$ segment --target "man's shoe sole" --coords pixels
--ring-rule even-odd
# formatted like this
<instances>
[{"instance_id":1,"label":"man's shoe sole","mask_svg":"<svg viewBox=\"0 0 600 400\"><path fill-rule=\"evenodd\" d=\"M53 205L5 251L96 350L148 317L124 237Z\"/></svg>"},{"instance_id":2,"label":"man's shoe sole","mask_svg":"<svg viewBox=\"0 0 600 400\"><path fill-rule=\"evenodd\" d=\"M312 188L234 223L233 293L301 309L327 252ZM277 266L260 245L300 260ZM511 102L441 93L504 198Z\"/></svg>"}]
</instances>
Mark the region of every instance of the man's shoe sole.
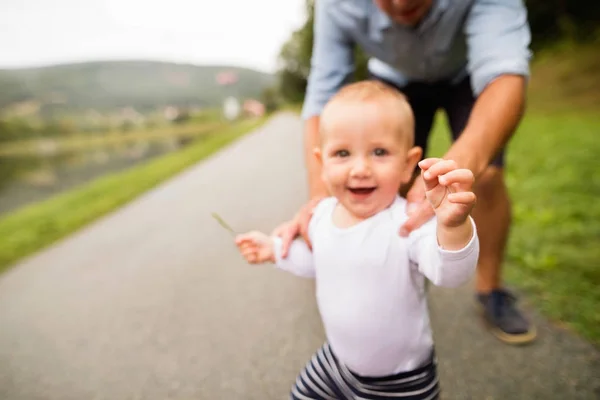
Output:
<instances>
[{"instance_id":1,"label":"man's shoe sole","mask_svg":"<svg viewBox=\"0 0 600 400\"><path fill-rule=\"evenodd\" d=\"M485 314L485 309L481 303L478 303L478 307L481 317L489 331L498 339L503 342L508 344L515 345L523 345L528 344L532 342L536 339L537 335L537 331L535 327L531 324L529 331L521 334L509 334L494 326L488 319Z\"/></svg>"}]
</instances>

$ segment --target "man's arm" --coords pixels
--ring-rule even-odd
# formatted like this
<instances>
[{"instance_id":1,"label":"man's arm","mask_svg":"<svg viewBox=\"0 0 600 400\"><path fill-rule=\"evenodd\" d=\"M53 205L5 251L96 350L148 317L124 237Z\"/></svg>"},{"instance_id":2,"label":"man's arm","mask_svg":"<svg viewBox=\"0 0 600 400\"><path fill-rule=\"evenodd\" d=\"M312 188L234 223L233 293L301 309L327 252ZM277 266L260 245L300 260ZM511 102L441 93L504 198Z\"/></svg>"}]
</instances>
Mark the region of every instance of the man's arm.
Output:
<instances>
[{"instance_id":1,"label":"man's arm","mask_svg":"<svg viewBox=\"0 0 600 400\"><path fill-rule=\"evenodd\" d=\"M520 76L503 75L492 82L482 93L477 100L465 129L459 138L449 149L444 158L455 160L459 166L470 169L476 177L484 171L499 150L508 143L522 117L525 107L525 79Z\"/></svg>"},{"instance_id":2,"label":"man's arm","mask_svg":"<svg viewBox=\"0 0 600 400\"><path fill-rule=\"evenodd\" d=\"M321 178L321 171L313 153L313 149L319 144L319 116L312 116L305 123L304 142L305 165L306 165L310 199L325 197L329 195L327 188Z\"/></svg>"},{"instance_id":3,"label":"man's arm","mask_svg":"<svg viewBox=\"0 0 600 400\"><path fill-rule=\"evenodd\" d=\"M527 20L527 12L522 0L475 0L464 24L468 50L468 68L474 93L477 98L466 127L444 156L445 159L452 159L462 168L469 168L477 179L497 153L511 138L525 110L526 84L529 77L530 41L530 32ZM406 197L410 205L415 208L401 228L400 233L403 237L433 216L433 210L425 200L423 181L418 177Z\"/></svg>"},{"instance_id":4,"label":"man's arm","mask_svg":"<svg viewBox=\"0 0 600 400\"><path fill-rule=\"evenodd\" d=\"M497 153L511 138L525 110L526 86L529 75L530 43L530 31L527 20L527 11L522 0L475 0L466 21L464 29L467 40L469 61L468 66L474 94L478 96L465 130L443 158L454 159L461 167L470 168L477 177L484 170Z\"/></svg>"},{"instance_id":5,"label":"man's arm","mask_svg":"<svg viewBox=\"0 0 600 400\"><path fill-rule=\"evenodd\" d=\"M335 15L336 11L335 6L337 0L320 0L315 3L314 34L310 73L308 78L306 94L302 112L302 116L305 120L304 143L305 160L310 194L310 198L328 196L327 190L321 179L320 168L313 154L313 149L319 145L319 114L326 103L345 83L349 81L354 71L354 56L353 52L354 44L351 38L340 25Z\"/></svg>"}]
</instances>

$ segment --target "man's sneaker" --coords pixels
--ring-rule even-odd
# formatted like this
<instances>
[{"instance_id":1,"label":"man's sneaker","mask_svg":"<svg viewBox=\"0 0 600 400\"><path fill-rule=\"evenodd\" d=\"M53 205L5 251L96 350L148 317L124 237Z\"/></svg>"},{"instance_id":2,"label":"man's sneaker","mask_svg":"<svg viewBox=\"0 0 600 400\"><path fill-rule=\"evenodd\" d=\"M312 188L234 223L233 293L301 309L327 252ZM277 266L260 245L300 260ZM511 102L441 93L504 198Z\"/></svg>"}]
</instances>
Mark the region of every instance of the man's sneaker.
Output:
<instances>
[{"instance_id":1,"label":"man's sneaker","mask_svg":"<svg viewBox=\"0 0 600 400\"><path fill-rule=\"evenodd\" d=\"M482 309L484 317L492 332L496 337L506 343L513 344L524 344L533 341L536 336L536 330L528 322L515 306L516 298L514 295L503 289L498 289L486 294L478 294L477 297Z\"/></svg>"}]
</instances>

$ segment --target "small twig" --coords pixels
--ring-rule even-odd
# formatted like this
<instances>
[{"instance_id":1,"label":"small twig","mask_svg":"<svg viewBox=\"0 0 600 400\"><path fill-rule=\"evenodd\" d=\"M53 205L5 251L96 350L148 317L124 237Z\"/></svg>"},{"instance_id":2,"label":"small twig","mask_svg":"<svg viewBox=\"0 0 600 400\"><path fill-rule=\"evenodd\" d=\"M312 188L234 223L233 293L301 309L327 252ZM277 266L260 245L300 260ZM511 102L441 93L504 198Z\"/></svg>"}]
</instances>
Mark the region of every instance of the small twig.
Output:
<instances>
[{"instance_id":1,"label":"small twig","mask_svg":"<svg viewBox=\"0 0 600 400\"><path fill-rule=\"evenodd\" d=\"M235 236L236 235L237 235L236 231L220 217L217 213L213 212L211 215L213 216L221 226Z\"/></svg>"}]
</instances>

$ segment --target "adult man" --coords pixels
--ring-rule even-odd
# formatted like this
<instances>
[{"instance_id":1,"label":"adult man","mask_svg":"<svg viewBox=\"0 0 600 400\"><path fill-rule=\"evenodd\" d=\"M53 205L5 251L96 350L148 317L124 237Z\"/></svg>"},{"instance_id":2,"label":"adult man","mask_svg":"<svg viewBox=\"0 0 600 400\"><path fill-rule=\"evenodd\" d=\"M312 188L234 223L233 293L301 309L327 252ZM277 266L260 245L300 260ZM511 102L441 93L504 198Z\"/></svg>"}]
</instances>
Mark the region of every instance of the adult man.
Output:
<instances>
[{"instance_id":1,"label":"adult man","mask_svg":"<svg viewBox=\"0 0 600 400\"><path fill-rule=\"evenodd\" d=\"M354 46L359 45L369 57L369 71L373 79L380 79L398 88L408 97L416 118L416 143L425 150L428 136L437 109L442 108L446 112L454 138L453 144L443 158L454 159L460 167L471 169L475 175L478 204L473 213L478 229L481 245L476 284L477 298L495 335L507 343L524 343L535 339L535 330L516 308L514 297L501 287L500 271L510 224L510 202L503 178L504 147L517 127L525 106L526 82L529 74L530 36L526 8L521 0L316 0L315 11L313 54L302 116L305 120L305 150L311 201L290 221L274 231L284 239L285 248L298 233L306 239L306 229L312 207L319 198L329 195L320 178L320 171L312 155L312 149L317 145L319 113L329 98L350 79L354 69ZM407 211L411 215L399 232L404 236L433 216L433 211L425 200L422 179L418 175L406 196L411 205Z\"/></svg>"}]
</instances>

